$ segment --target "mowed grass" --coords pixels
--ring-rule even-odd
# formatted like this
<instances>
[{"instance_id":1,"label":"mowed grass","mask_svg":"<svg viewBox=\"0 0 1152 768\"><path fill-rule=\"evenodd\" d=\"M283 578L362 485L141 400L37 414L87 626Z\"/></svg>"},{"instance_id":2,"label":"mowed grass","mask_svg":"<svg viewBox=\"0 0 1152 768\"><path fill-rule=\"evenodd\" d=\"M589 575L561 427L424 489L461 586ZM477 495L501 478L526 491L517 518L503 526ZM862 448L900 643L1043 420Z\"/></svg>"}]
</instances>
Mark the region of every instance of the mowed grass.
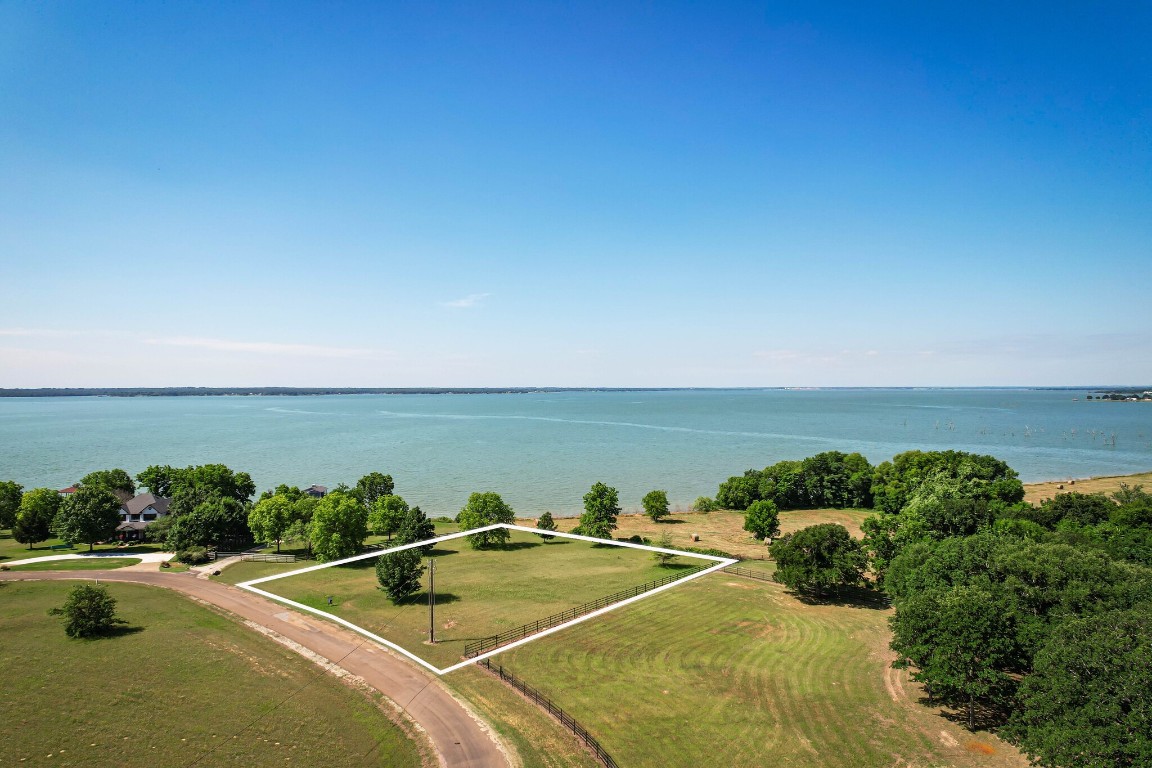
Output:
<instances>
[{"instance_id":1,"label":"mowed grass","mask_svg":"<svg viewBox=\"0 0 1152 768\"><path fill-rule=\"evenodd\" d=\"M650 552L611 545L595 545L581 541L555 538L545 544L537 535L514 532L506 549L473 550L464 538L442 543L432 553L436 563L436 645L426 643L429 623L426 590L420 591L410 603L393 605L376 581L374 558L259 584L262 589L338 616L383 637L440 667L460 661L467 642L555 614L589 601L698 565L711 565L712 561L681 556L669 567L661 567ZM333 596L333 606L327 605L327 596Z\"/></svg>"},{"instance_id":2,"label":"mowed grass","mask_svg":"<svg viewBox=\"0 0 1152 768\"><path fill-rule=\"evenodd\" d=\"M670 535L673 547L713 548L727 552L737 557L754 560L768 558L767 546L743 530L744 513L739 511L718 510L710 513L697 513L693 512L673 514L656 524L644 515L621 515L618 519L618 527L614 534L616 538L626 538L636 535L656 543L664 532ZM782 533L789 533L811 525L830 522L844 525L854 537L861 538L860 524L873 511L852 509L794 510L781 512L779 516ZM579 521L575 518L556 518L559 530L570 531ZM535 519L518 520L520 525L535 526ZM693 535L698 536L698 541L693 540Z\"/></svg>"},{"instance_id":3,"label":"mowed grass","mask_svg":"<svg viewBox=\"0 0 1152 768\"><path fill-rule=\"evenodd\" d=\"M9 530L0 531L0 564L8 561L62 554L79 554L88 552L88 544L79 544L71 548L65 547L59 539L53 538L40 543L30 550L28 545L19 543L13 539ZM145 543L122 547L114 543L93 546L93 551L103 553L114 552L127 555L138 553L163 551L163 547L158 544ZM52 549L52 545L59 545L60 549Z\"/></svg>"},{"instance_id":4,"label":"mowed grass","mask_svg":"<svg viewBox=\"0 0 1152 768\"><path fill-rule=\"evenodd\" d=\"M349 688L310 662L267 639L168 590L127 584L107 585L130 629L117 636L89 641L73 640L64 635L62 618L47 615L50 608L63 604L73 584L53 582L0 582L0 676L0 765L112 766L121 767L203 764L208 765L283 766L288 765L419 766L418 747L363 693Z\"/></svg>"},{"instance_id":5,"label":"mowed grass","mask_svg":"<svg viewBox=\"0 0 1152 768\"><path fill-rule=\"evenodd\" d=\"M712 765L759 768L765 765L861 768L899 766L929 766L1022 768L1028 763L1010 746L987 734L971 734L916 701L920 695L902 671L891 670L886 610L850 606L804 605L778 586L718 572L493 658L546 694L588 728L621 765L684 768Z\"/></svg>"},{"instance_id":6,"label":"mowed grass","mask_svg":"<svg viewBox=\"0 0 1152 768\"><path fill-rule=\"evenodd\" d=\"M102 557L98 558L89 558L62 560L57 560L9 566L8 569L12 571L60 571L83 570L104 570L115 569L138 564L142 561L138 558Z\"/></svg>"}]
</instances>

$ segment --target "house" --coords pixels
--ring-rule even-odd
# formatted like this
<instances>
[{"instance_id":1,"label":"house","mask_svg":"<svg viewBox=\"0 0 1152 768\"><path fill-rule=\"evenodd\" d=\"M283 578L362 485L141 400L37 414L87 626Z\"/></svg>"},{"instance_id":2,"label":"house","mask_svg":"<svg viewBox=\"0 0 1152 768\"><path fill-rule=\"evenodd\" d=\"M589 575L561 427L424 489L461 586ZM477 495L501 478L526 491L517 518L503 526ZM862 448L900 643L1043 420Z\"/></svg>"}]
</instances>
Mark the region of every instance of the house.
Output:
<instances>
[{"instance_id":1,"label":"house","mask_svg":"<svg viewBox=\"0 0 1152 768\"><path fill-rule=\"evenodd\" d=\"M156 496L150 493L143 493L135 496L123 504L120 511L121 524L116 529L118 539L124 541L133 541L142 539L144 530L148 525L156 520L169 514L170 499Z\"/></svg>"},{"instance_id":2,"label":"house","mask_svg":"<svg viewBox=\"0 0 1152 768\"><path fill-rule=\"evenodd\" d=\"M314 484L302 491L304 495L319 499L326 496L328 489L324 486Z\"/></svg>"},{"instance_id":3,"label":"house","mask_svg":"<svg viewBox=\"0 0 1152 768\"><path fill-rule=\"evenodd\" d=\"M72 485L65 488L58 490L58 494L64 497L66 497L77 492L79 486L75 485Z\"/></svg>"}]
</instances>

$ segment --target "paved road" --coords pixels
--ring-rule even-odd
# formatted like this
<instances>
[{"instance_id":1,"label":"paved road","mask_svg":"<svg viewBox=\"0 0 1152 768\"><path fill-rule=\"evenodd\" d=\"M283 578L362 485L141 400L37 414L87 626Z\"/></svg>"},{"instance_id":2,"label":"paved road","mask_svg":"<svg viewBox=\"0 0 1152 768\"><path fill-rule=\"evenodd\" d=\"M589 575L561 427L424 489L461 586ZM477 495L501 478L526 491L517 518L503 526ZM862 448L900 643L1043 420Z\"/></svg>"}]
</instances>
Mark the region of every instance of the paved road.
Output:
<instances>
[{"instance_id":1,"label":"paved road","mask_svg":"<svg viewBox=\"0 0 1152 768\"><path fill-rule=\"evenodd\" d=\"M286 637L358 676L403 708L411 718L425 730L443 764L456 768L506 768L510 763L493 738L447 690L429 673L354 634L322 620L309 617L237 588L197 578L193 575L156 572L109 570L105 571L38 572L0 572L1 580L30 580L99 579L103 581L132 582L169 588L217 606Z\"/></svg>"},{"instance_id":2,"label":"paved road","mask_svg":"<svg viewBox=\"0 0 1152 768\"><path fill-rule=\"evenodd\" d=\"M5 566L14 566L64 560L78 560L89 559L96 560L108 558L128 558L141 560L142 563L157 563L169 560L174 557L175 553L153 552L118 552L114 550L90 553L74 553L55 555L47 555L38 557L4 561Z\"/></svg>"}]
</instances>

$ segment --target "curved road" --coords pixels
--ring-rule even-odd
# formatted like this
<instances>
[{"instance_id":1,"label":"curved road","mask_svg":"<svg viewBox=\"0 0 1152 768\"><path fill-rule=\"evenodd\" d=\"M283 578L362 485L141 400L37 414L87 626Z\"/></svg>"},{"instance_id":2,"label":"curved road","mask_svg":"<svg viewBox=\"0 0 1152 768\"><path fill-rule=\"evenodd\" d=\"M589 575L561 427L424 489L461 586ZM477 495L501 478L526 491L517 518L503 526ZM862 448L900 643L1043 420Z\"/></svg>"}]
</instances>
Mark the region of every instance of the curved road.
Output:
<instances>
[{"instance_id":1,"label":"curved road","mask_svg":"<svg viewBox=\"0 0 1152 768\"><path fill-rule=\"evenodd\" d=\"M127 572L109 570L29 573L0 572L0 580L99 580L138 583L172 589L221 608L282 635L364 680L398 705L425 731L442 763L453 768L507 768L509 761L490 733L432 675L371 643L330 623L292 611L256 595L219 583L197 578L191 574L172 574L150 571Z\"/></svg>"}]
</instances>

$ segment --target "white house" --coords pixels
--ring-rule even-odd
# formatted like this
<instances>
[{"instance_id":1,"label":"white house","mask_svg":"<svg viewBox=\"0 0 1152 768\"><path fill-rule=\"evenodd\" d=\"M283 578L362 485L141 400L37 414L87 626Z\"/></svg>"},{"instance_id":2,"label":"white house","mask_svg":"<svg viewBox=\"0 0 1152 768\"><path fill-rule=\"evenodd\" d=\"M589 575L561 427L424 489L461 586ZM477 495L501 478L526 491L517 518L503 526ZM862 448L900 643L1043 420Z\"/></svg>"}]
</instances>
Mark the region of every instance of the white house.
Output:
<instances>
[{"instance_id":1,"label":"white house","mask_svg":"<svg viewBox=\"0 0 1152 768\"><path fill-rule=\"evenodd\" d=\"M120 512L121 523L117 529L117 537L121 540L138 540L142 538L144 529L154 521L169 514L170 499L156 496L150 493L136 495L122 506Z\"/></svg>"}]
</instances>

